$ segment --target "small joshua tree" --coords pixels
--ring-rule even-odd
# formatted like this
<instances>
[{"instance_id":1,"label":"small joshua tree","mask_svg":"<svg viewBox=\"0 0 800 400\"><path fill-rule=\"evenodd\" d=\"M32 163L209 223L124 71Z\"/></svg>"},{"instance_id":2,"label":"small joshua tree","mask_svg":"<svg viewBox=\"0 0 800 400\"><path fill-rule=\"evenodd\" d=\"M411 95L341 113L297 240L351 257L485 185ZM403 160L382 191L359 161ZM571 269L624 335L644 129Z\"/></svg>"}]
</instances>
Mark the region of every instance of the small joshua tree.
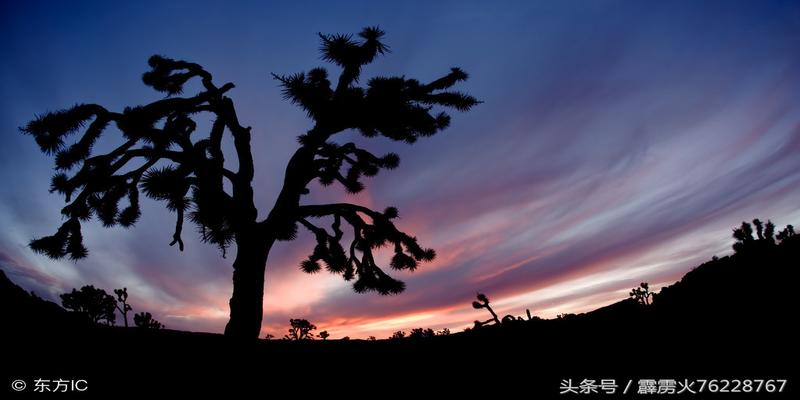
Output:
<instances>
[{"instance_id":1,"label":"small joshua tree","mask_svg":"<svg viewBox=\"0 0 800 400\"><path fill-rule=\"evenodd\" d=\"M785 229L778 233L776 238L781 242L795 235L793 225L788 225Z\"/></svg>"},{"instance_id":2,"label":"small joshua tree","mask_svg":"<svg viewBox=\"0 0 800 400\"><path fill-rule=\"evenodd\" d=\"M60 295L63 307L67 309L85 316L93 323L99 323L103 322L107 325L115 325L115 318L116 300L102 289L96 288L92 285L87 285L78 290L74 289L69 293L65 293Z\"/></svg>"},{"instance_id":3,"label":"small joshua tree","mask_svg":"<svg viewBox=\"0 0 800 400\"><path fill-rule=\"evenodd\" d=\"M435 332L433 329L429 328L425 329L423 328L413 328L409 334L409 338L427 338L435 336Z\"/></svg>"},{"instance_id":4,"label":"small joshua tree","mask_svg":"<svg viewBox=\"0 0 800 400\"><path fill-rule=\"evenodd\" d=\"M752 227L748 222L742 222L741 227L733 229L733 236L736 240L732 248L737 252L739 252L746 248L746 247L755 240L752 235L753 232Z\"/></svg>"},{"instance_id":5,"label":"small joshua tree","mask_svg":"<svg viewBox=\"0 0 800 400\"><path fill-rule=\"evenodd\" d=\"M642 282L639 287L633 288L629 294L631 298L632 298L638 302L643 305L647 305L651 304L650 297L654 294L649 291L649 284L645 282Z\"/></svg>"},{"instance_id":6,"label":"small joshua tree","mask_svg":"<svg viewBox=\"0 0 800 400\"><path fill-rule=\"evenodd\" d=\"M134 323L137 327L147 329L163 329L164 325L159 322L160 321L155 320L149 312L141 312L134 315Z\"/></svg>"},{"instance_id":7,"label":"small joshua tree","mask_svg":"<svg viewBox=\"0 0 800 400\"><path fill-rule=\"evenodd\" d=\"M473 301L472 305L474 309L478 309L485 308L491 314L492 318L483 322L479 321L475 321L475 327L479 327L487 324L493 322L498 325L501 323L497 315L491 307L489 303L489 299L486 295L482 293L478 293L476 297L477 297L477 301Z\"/></svg>"},{"instance_id":8,"label":"small joshua tree","mask_svg":"<svg viewBox=\"0 0 800 400\"><path fill-rule=\"evenodd\" d=\"M120 313L123 317L125 328L129 327L127 313L133 309L127 302L128 295L126 287L122 289L115 289L114 292L116 294L117 298L116 308Z\"/></svg>"},{"instance_id":9,"label":"small joshua tree","mask_svg":"<svg viewBox=\"0 0 800 400\"><path fill-rule=\"evenodd\" d=\"M740 227L733 230L733 236L736 240L733 247L736 252L739 252L747 248L756 243L763 244L775 244L776 237L775 234L775 225L768 219L765 225L760 219L754 219L752 222L755 227L756 238L753 238L753 227L748 223L743 221ZM777 236L778 241L782 240L783 232L779 232ZM790 224L787 229L792 226Z\"/></svg>"},{"instance_id":10,"label":"small joshua tree","mask_svg":"<svg viewBox=\"0 0 800 400\"><path fill-rule=\"evenodd\" d=\"M288 331L289 333L283 337L289 340L313 340L314 335L311 331L318 329L315 325L304 319L290 319L290 327Z\"/></svg>"},{"instance_id":11,"label":"small joshua tree","mask_svg":"<svg viewBox=\"0 0 800 400\"><path fill-rule=\"evenodd\" d=\"M406 337L406 333L403 331L396 331L388 338L391 339L402 339Z\"/></svg>"}]
</instances>

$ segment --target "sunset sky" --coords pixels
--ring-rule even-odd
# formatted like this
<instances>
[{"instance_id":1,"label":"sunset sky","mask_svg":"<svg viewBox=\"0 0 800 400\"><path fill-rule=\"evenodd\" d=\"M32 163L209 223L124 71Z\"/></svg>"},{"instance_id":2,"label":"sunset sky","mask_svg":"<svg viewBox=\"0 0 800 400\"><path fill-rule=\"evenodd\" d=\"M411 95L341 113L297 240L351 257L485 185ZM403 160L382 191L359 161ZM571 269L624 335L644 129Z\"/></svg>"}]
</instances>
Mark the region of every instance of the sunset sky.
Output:
<instances>
[{"instance_id":1,"label":"sunset sky","mask_svg":"<svg viewBox=\"0 0 800 400\"><path fill-rule=\"evenodd\" d=\"M48 192L52 161L16 129L38 114L82 102L102 104L112 111L157 100L163 96L140 82L149 56L155 54L201 63L219 83L232 82L238 86L227 94L234 99L243 125L252 125L256 170L256 196L261 216L266 215L280 186L286 161L297 146L296 137L311 127L303 111L285 101L270 73L287 74L322 66L317 33L355 33L372 24L384 29L391 52L364 70L364 77L399 74L429 82L458 65L471 75L460 88L485 102L467 113L454 112L451 128L411 146L383 139L357 140L377 153L393 151L401 155L401 166L367 181L367 190L355 197L338 188L313 187L308 202L351 201L382 210L389 205L400 208L398 226L437 250L438 258L414 272L392 273L408 284L401 295L355 294L339 275L301 273L297 264L312 251L313 238L304 231L298 241L277 243L268 259L263 334L284 335L290 318L305 318L337 337L387 337L394 331L418 327L460 330L489 315L470 306L477 292L487 293L499 314L554 316L560 313L587 311L623 299L632 287L645 280L657 288L675 281L694 265L731 252L731 228L747 218L771 219L779 227L800 222L800 3L793 1L552 1L504 2L287 2L283 6L264 2L141 1L107 2L4 1L0 7L0 182L0 267L13 281L43 297L56 301L58 294L89 283L107 290L127 286L134 311L149 311L169 328L221 333L228 319L233 254L226 259L187 230L185 253L169 246L175 218L160 203L144 200L142 220L131 230L103 228L97 221L83 225L89 258L79 261L53 261L26 248L31 238L52 234L58 226L63 199Z\"/></svg>"}]
</instances>

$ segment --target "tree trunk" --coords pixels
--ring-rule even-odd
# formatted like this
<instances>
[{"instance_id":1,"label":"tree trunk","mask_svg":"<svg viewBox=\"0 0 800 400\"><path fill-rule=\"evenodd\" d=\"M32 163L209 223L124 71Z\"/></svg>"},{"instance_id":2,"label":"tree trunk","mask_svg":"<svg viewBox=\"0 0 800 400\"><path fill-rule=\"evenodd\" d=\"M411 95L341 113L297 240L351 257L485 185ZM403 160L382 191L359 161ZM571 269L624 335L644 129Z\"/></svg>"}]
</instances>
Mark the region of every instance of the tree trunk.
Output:
<instances>
[{"instance_id":1,"label":"tree trunk","mask_svg":"<svg viewBox=\"0 0 800 400\"><path fill-rule=\"evenodd\" d=\"M238 340L254 340L259 337L263 315L264 276L268 254L274 242L274 239L257 238L256 235L246 235L250 237L237 238L237 254L233 266L234 270L233 277L233 293L229 303L230 307L230 319L225 328L225 336Z\"/></svg>"}]
</instances>

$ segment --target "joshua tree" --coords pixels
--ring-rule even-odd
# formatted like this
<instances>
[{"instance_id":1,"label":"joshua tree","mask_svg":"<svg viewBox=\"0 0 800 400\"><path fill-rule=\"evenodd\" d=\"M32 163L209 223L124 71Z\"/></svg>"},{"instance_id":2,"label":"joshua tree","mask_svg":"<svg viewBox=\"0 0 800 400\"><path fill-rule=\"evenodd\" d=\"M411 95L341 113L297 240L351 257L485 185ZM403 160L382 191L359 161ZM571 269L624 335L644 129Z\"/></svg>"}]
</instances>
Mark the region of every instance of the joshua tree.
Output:
<instances>
[{"instance_id":1,"label":"joshua tree","mask_svg":"<svg viewBox=\"0 0 800 400\"><path fill-rule=\"evenodd\" d=\"M764 238L768 243L773 244L775 243L775 225L769 220L768 220L765 226L764 233Z\"/></svg>"},{"instance_id":2,"label":"joshua tree","mask_svg":"<svg viewBox=\"0 0 800 400\"><path fill-rule=\"evenodd\" d=\"M753 233L752 226L746 222L742 222L741 227L733 229L733 236L736 240L733 246L733 249L738 252L742 250L747 246L754 241L752 234Z\"/></svg>"},{"instance_id":3,"label":"joshua tree","mask_svg":"<svg viewBox=\"0 0 800 400\"><path fill-rule=\"evenodd\" d=\"M64 308L86 316L92 323L99 323L102 321L107 325L114 325L116 316L115 311L117 304L116 300L110 295L103 290L90 285L85 285L79 291L74 289L69 293L60 294L61 301Z\"/></svg>"},{"instance_id":4,"label":"joshua tree","mask_svg":"<svg viewBox=\"0 0 800 400\"><path fill-rule=\"evenodd\" d=\"M764 238L764 228L763 224L761 220L756 218L752 221L754 226L756 227L756 232L758 241L759 240L763 240Z\"/></svg>"},{"instance_id":5,"label":"joshua tree","mask_svg":"<svg viewBox=\"0 0 800 400\"><path fill-rule=\"evenodd\" d=\"M649 284L645 282L641 282L639 287L632 289L630 293L629 292L630 297L634 299L638 302L643 305L647 305L651 304L650 297L654 294L649 291Z\"/></svg>"},{"instance_id":6,"label":"joshua tree","mask_svg":"<svg viewBox=\"0 0 800 400\"><path fill-rule=\"evenodd\" d=\"M326 339L330 336L328 332L326 331L322 331L319 333L319 337L323 339L324 340L328 340Z\"/></svg>"},{"instance_id":7,"label":"joshua tree","mask_svg":"<svg viewBox=\"0 0 800 400\"><path fill-rule=\"evenodd\" d=\"M185 216L199 228L202 240L218 246L224 257L230 245L236 247L230 315L224 334L241 339L257 339L261 327L265 266L274 242L296 239L298 223L311 232L317 243L312 254L299 267L310 274L324 268L351 281L356 292L375 291L383 295L403 292L405 284L389 276L376 264L373 251L388 244L395 254L389 266L398 270L414 270L420 262L433 260L435 251L421 247L416 238L398 229L393 221L399 214L394 206L381 211L350 203L300 205L302 196L309 193L308 185L317 180L324 186L338 182L353 194L363 190L362 176L374 176L382 169L396 168L400 159L393 152L379 157L353 143L337 143L336 134L353 129L366 137L382 136L409 144L447 128L451 117L436 107L466 111L479 103L474 97L450 89L468 75L456 67L446 75L427 83L403 77L377 77L360 81L362 68L389 50L382 40L384 32L377 28L366 28L355 38L349 35L320 35L322 58L341 69L338 79L330 79L324 67L287 76L273 75L282 85L284 97L304 109L313 122L311 129L298 137L299 147L288 161L282 187L270 212L259 217L253 194L254 167L250 128L239 121L233 100L226 95L235 85L215 83L211 73L198 64L156 56L149 58L150 70L143 75L143 82L167 96L149 104L114 112L96 104L83 104L37 117L20 130L33 137L44 153L55 156L56 174L52 177L51 190L64 196L67 204L61 211L65 220L54 235L32 240L30 248L51 257L79 259L87 256L80 227L95 215L105 226L133 226L140 217L140 189L148 197L163 202L177 216L170 244L184 250L182 235ZM112 123L121 134L115 148L99 155L95 143ZM186 82L197 78L203 89L193 96L179 97ZM234 162L222 152L223 138L232 137ZM213 119L209 133L199 133L197 119ZM84 133L68 147L65 140L78 130ZM350 226L348 247L341 245L345 237L343 222ZM331 224L329 228L315 222L316 218Z\"/></svg>"},{"instance_id":8,"label":"joshua tree","mask_svg":"<svg viewBox=\"0 0 800 400\"><path fill-rule=\"evenodd\" d=\"M396 331L388 338L391 339L402 339L406 337L406 333L403 331Z\"/></svg>"},{"instance_id":9,"label":"joshua tree","mask_svg":"<svg viewBox=\"0 0 800 400\"><path fill-rule=\"evenodd\" d=\"M434 337L436 334L434 330L430 328L425 329L423 328L413 328L409 334L409 338L425 338Z\"/></svg>"},{"instance_id":10,"label":"joshua tree","mask_svg":"<svg viewBox=\"0 0 800 400\"><path fill-rule=\"evenodd\" d=\"M496 324L500 324L500 321L497 315L491 307L488 298L485 294L479 293L477 295L477 301L473 301L472 305L474 309L478 309L485 308L491 314L492 318L488 320L483 322L475 321L475 327L479 327L487 324L488 323L493 322Z\"/></svg>"},{"instance_id":11,"label":"joshua tree","mask_svg":"<svg viewBox=\"0 0 800 400\"><path fill-rule=\"evenodd\" d=\"M788 225L785 229L778 233L777 237L776 238L781 242L795 235L794 229L792 225Z\"/></svg>"},{"instance_id":12,"label":"joshua tree","mask_svg":"<svg viewBox=\"0 0 800 400\"><path fill-rule=\"evenodd\" d=\"M150 329L162 329L165 327L159 321L155 320L149 312L141 312L134 315L134 323L137 327L141 328Z\"/></svg>"},{"instance_id":13,"label":"joshua tree","mask_svg":"<svg viewBox=\"0 0 800 400\"><path fill-rule=\"evenodd\" d=\"M115 289L114 292L117 297L116 308L120 313L123 317L124 323L126 328L129 327L128 322L127 313L133 309L127 302L128 295L126 287L122 289Z\"/></svg>"},{"instance_id":14,"label":"joshua tree","mask_svg":"<svg viewBox=\"0 0 800 400\"><path fill-rule=\"evenodd\" d=\"M283 337L288 340L312 340L314 337L314 335L311 331L318 329L315 325L304 319L290 319L290 327L288 331L289 333Z\"/></svg>"},{"instance_id":15,"label":"joshua tree","mask_svg":"<svg viewBox=\"0 0 800 400\"><path fill-rule=\"evenodd\" d=\"M449 328L443 328L435 333L436 336L446 336L451 334L451 330L450 332Z\"/></svg>"}]
</instances>

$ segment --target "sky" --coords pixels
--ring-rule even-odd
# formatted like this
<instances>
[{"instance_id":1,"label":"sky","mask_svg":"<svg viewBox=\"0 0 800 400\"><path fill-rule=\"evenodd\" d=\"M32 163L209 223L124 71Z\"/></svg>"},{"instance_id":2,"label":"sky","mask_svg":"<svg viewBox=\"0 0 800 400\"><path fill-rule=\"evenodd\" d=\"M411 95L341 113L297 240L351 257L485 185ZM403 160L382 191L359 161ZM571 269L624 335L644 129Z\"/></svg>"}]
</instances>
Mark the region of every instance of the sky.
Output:
<instances>
[{"instance_id":1,"label":"sky","mask_svg":"<svg viewBox=\"0 0 800 400\"><path fill-rule=\"evenodd\" d=\"M477 292L487 293L498 314L524 315L526 309L543 318L587 311L624 299L631 288L645 281L657 289L676 281L694 265L731 253L731 227L752 218L771 219L779 227L800 221L800 3L789 1L698 1L348 2L211 2L199 1L59 2L55 1L0 2L0 182L0 267L15 282L45 298L57 301L59 293L88 284L108 290L127 286L134 312L149 311L169 328L221 333L228 318L233 254L223 259L215 248L185 233L186 252L169 246L175 218L159 203L143 201L143 217L133 229L105 229L96 221L83 226L89 257L78 262L47 259L26 247L31 238L52 234L59 225L63 198L47 192L53 164L19 128L36 115L80 103L97 103L114 110L159 100L163 96L140 82L149 56L155 54L201 63L219 83L236 83L231 93L242 123L253 127L256 199L261 217L267 214L280 187L286 162L297 147L296 137L312 127L304 112L283 99L270 73L287 74L327 65L319 58L317 33L356 33L366 26L379 25L392 52L365 68L363 76L402 75L430 82L458 65L471 75L459 88L484 102L467 113L454 112L450 128L411 146L379 138L359 142L374 152L397 151L401 166L369 179L365 192L349 196L342 189L312 186L312 201L351 201L378 209L399 207L398 227L417 236L423 245L437 249L438 258L413 272L393 272L408 285L401 295L355 294L339 275L302 273L297 265L314 247L310 234L274 246L267 267L262 334L284 335L290 318L306 318L336 338L388 337L394 331L420 327L458 331L489 315L470 306ZM359 139L347 132L341 140Z\"/></svg>"}]
</instances>

